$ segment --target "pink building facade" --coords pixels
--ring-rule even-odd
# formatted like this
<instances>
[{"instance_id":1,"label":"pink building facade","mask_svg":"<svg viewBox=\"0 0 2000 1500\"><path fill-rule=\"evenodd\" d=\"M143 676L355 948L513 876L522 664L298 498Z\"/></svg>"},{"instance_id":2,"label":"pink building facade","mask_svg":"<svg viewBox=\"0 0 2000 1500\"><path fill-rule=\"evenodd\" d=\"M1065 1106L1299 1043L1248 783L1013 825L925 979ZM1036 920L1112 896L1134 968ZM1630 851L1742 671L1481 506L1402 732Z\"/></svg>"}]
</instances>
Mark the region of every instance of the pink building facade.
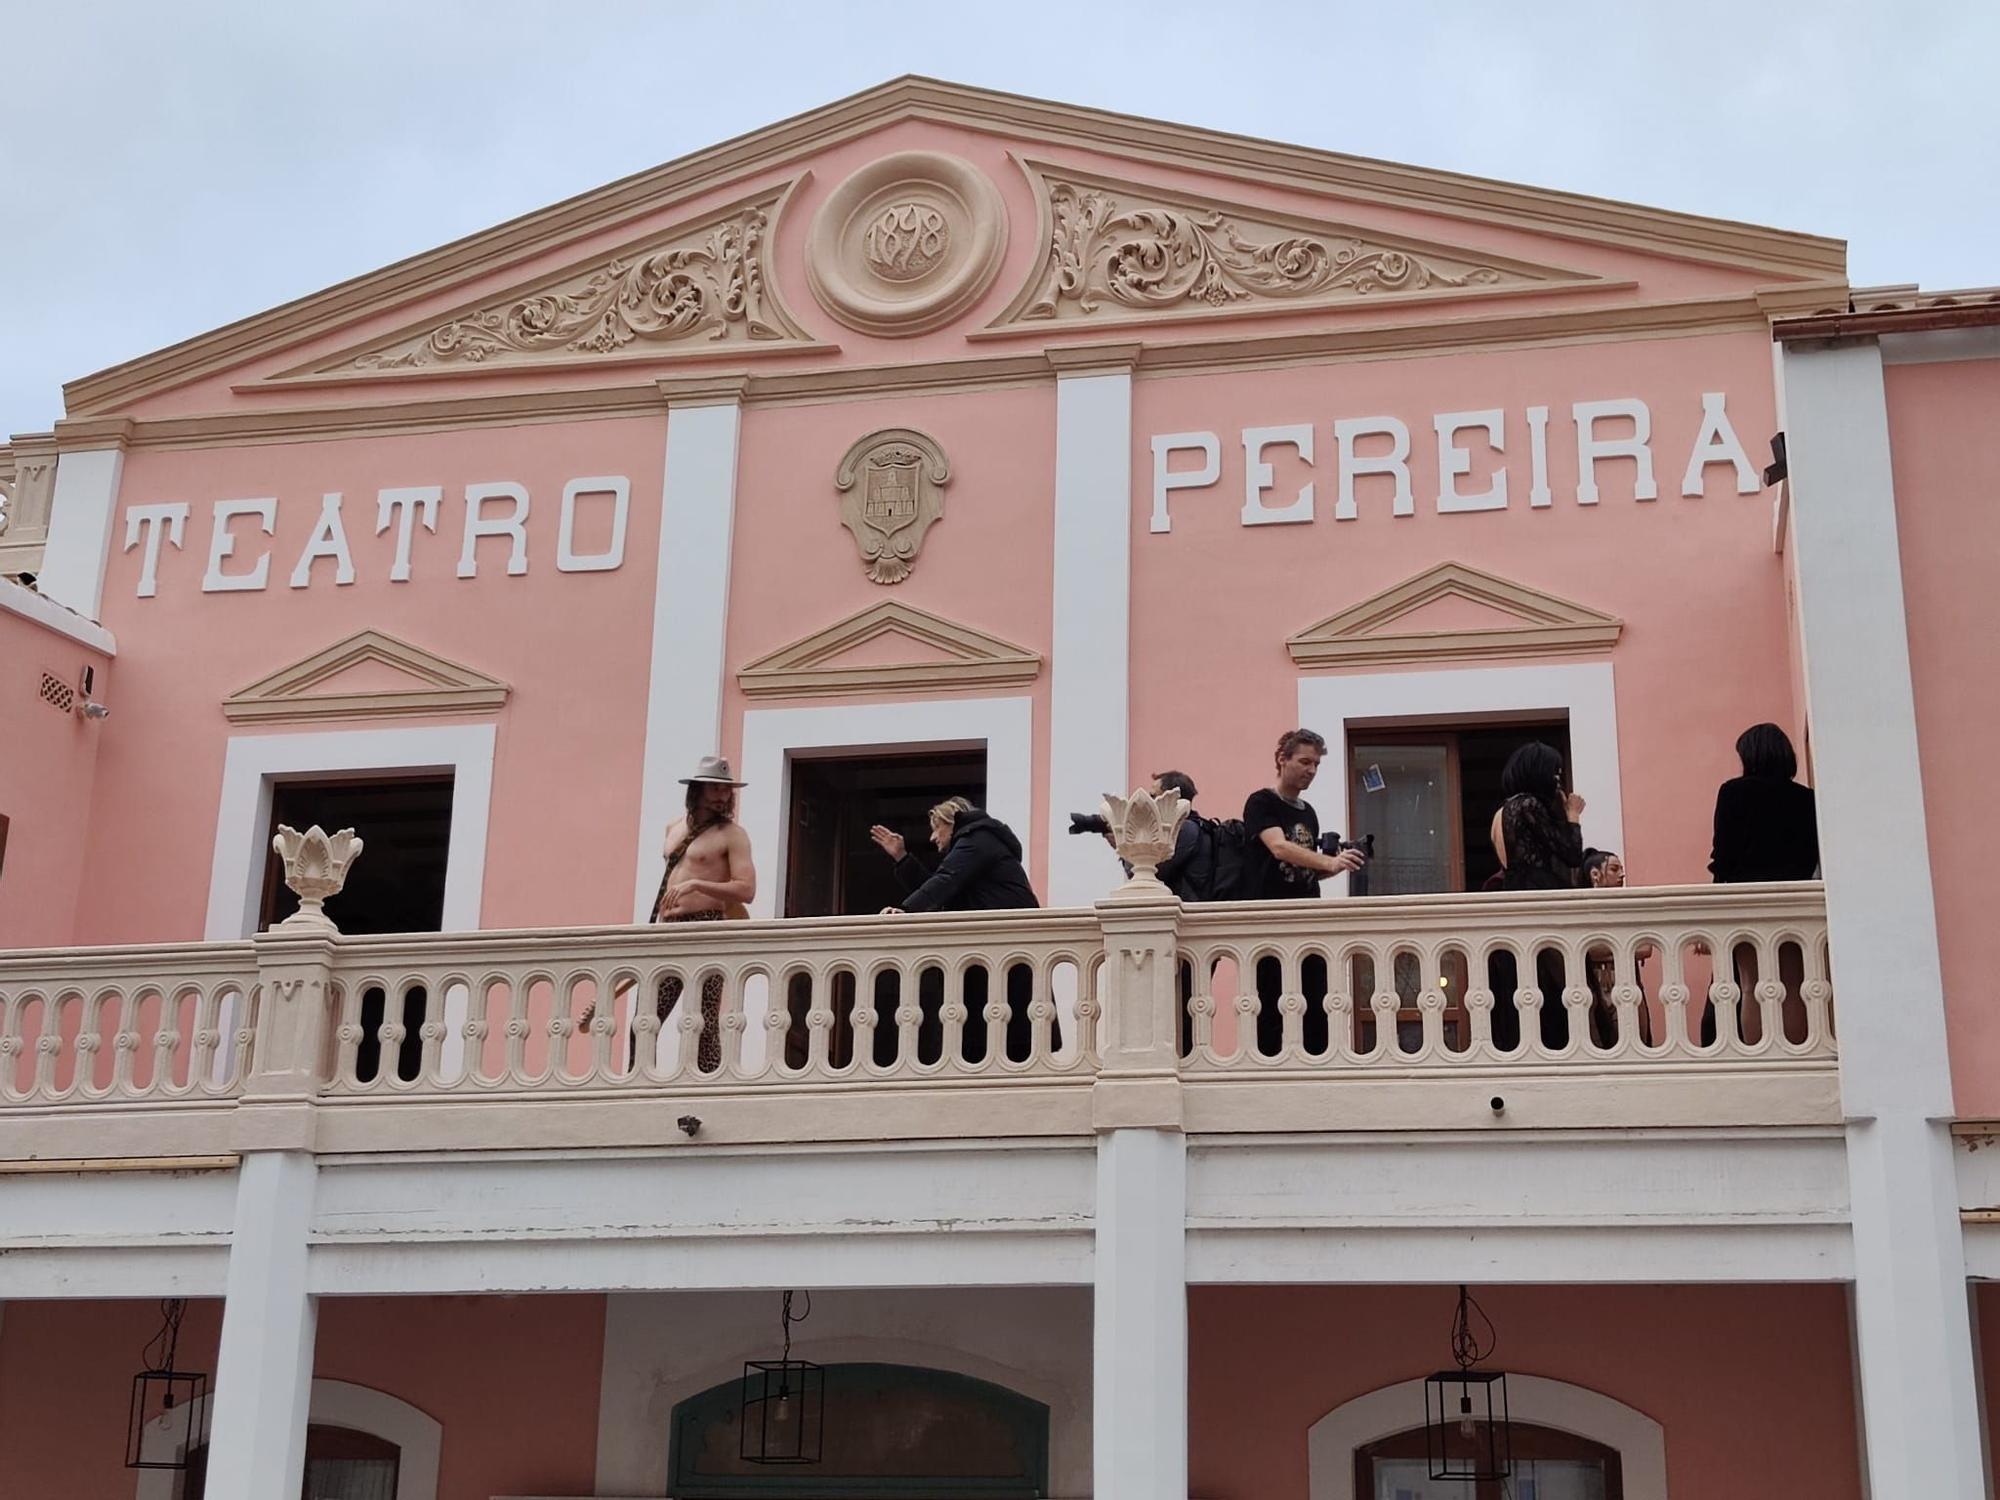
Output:
<instances>
[{"instance_id":1,"label":"pink building facade","mask_svg":"<svg viewBox=\"0 0 2000 1500\"><path fill-rule=\"evenodd\" d=\"M65 387L69 417L0 449L0 817L0 1449L22 1496L684 1496L1423 1497L1499 1493L1425 1472L1425 1396L1464 1284L1499 1332L1519 1493L1548 1499L1989 1494L1983 1279L2000 1274L1999 1039L1982 991L2000 956L1978 894L1996 823L1979 756L1999 721L1992 594L2000 297L1850 289L1840 242L903 79ZM1329 747L1309 796L1321 828L1374 839L1375 861L1309 903L1179 902L1069 823L1172 767L1194 779L1201 813L1234 818L1300 723ZM1818 799L1819 879L1711 884L1711 814L1742 729L1782 726ZM927 807L957 791L1010 825L1041 909L901 917L872 822L921 840ZM1503 760L1531 739L1559 749L1589 845L1623 855L1623 890L1485 891ZM713 753L735 766L759 880L747 924L648 926L686 776ZM743 1368L786 1342L826 1371L824 1453L809 1465L750 1463ZM142 1412L142 1468L126 1467L131 1381L165 1298L185 1301L178 1362L211 1378L197 1426ZM276 829L315 823L364 841L325 930L296 918ZM1144 856L1143 816L1111 803L1121 850ZM666 977L717 1008L649 1004ZM812 1316L781 1324L784 1290L811 1290ZM1002 1045L1017 988L1027 1044Z\"/></svg>"}]
</instances>

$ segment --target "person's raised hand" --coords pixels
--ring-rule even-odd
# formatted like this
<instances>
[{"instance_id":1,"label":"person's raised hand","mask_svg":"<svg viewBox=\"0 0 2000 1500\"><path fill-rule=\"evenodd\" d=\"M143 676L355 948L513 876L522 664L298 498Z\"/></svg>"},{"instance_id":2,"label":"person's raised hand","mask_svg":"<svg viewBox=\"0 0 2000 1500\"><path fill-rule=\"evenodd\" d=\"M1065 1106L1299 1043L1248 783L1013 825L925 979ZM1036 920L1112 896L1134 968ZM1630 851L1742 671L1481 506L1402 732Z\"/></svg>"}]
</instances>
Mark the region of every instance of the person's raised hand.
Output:
<instances>
[{"instance_id":1,"label":"person's raised hand","mask_svg":"<svg viewBox=\"0 0 2000 1500\"><path fill-rule=\"evenodd\" d=\"M873 825L869 831L869 836L874 843L894 860L900 860L907 856L907 845L904 837L881 825Z\"/></svg>"},{"instance_id":2,"label":"person's raised hand","mask_svg":"<svg viewBox=\"0 0 2000 1500\"><path fill-rule=\"evenodd\" d=\"M1575 792L1570 792L1564 798L1566 812L1570 822L1579 822L1586 805L1585 800L1581 795Z\"/></svg>"}]
</instances>

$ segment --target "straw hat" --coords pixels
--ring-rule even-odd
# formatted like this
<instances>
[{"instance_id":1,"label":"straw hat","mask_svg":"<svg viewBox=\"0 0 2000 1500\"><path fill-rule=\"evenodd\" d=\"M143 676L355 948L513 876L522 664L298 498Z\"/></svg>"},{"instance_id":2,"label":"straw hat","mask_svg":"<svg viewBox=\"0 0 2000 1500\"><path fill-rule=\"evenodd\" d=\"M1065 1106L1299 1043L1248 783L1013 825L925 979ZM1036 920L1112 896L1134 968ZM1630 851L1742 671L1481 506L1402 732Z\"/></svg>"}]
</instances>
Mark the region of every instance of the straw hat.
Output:
<instances>
[{"instance_id":1,"label":"straw hat","mask_svg":"<svg viewBox=\"0 0 2000 1500\"><path fill-rule=\"evenodd\" d=\"M697 770L692 776L680 779L682 785L701 784L717 784L741 787L748 784L734 777L730 763L726 758L717 756L703 756L700 761Z\"/></svg>"}]
</instances>

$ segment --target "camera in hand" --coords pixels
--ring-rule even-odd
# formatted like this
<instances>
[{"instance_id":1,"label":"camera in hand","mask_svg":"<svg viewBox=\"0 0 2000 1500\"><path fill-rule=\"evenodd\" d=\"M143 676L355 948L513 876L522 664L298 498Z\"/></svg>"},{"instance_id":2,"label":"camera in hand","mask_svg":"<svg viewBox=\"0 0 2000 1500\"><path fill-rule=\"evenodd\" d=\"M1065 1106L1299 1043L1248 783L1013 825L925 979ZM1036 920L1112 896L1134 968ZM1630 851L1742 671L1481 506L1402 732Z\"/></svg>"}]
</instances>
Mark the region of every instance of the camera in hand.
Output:
<instances>
[{"instance_id":1,"label":"camera in hand","mask_svg":"<svg viewBox=\"0 0 2000 1500\"><path fill-rule=\"evenodd\" d=\"M1358 841L1344 841L1338 831L1322 833L1319 842L1319 851L1331 857L1352 849L1361 853L1367 862L1375 858L1375 835L1371 832ZM1359 868L1349 873L1348 895L1353 896L1365 896L1369 894L1369 866L1365 863Z\"/></svg>"},{"instance_id":2,"label":"camera in hand","mask_svg":"<svg viewBox=\"0 0 2000 1500\"><path fill-rule=\"evenodd\" d=\"M1112 832L1109 823L1101 814L1072 812L1070 816L1070 827L1068 831L1071 835L1094 833L1108 836Z\"/></svg>"}]
</instances>

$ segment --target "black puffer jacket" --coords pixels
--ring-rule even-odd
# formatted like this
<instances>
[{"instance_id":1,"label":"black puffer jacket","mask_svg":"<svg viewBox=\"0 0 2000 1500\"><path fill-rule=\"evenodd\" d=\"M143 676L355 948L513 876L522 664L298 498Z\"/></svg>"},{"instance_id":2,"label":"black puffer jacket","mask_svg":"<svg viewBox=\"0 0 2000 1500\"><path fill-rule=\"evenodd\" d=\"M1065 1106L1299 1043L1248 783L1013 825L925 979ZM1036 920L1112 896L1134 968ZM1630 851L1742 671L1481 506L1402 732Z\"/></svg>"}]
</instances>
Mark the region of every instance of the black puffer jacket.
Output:
<instances>
[{"instance_id":1,"label":"black puffer jacket","mask_svg":"<svg viewBox=\"0 0 2000 1500\"><path fill-rule=\"evenodd\" d=\"M908 912L988 910L1035 907L1039 905L1020 860L1021 842L1004 823L978 810L960 813L954 823L953 836L936 871L931 873L907 853L894 867L907 893L902 908Z\"/></svg>"}]
</instances>

